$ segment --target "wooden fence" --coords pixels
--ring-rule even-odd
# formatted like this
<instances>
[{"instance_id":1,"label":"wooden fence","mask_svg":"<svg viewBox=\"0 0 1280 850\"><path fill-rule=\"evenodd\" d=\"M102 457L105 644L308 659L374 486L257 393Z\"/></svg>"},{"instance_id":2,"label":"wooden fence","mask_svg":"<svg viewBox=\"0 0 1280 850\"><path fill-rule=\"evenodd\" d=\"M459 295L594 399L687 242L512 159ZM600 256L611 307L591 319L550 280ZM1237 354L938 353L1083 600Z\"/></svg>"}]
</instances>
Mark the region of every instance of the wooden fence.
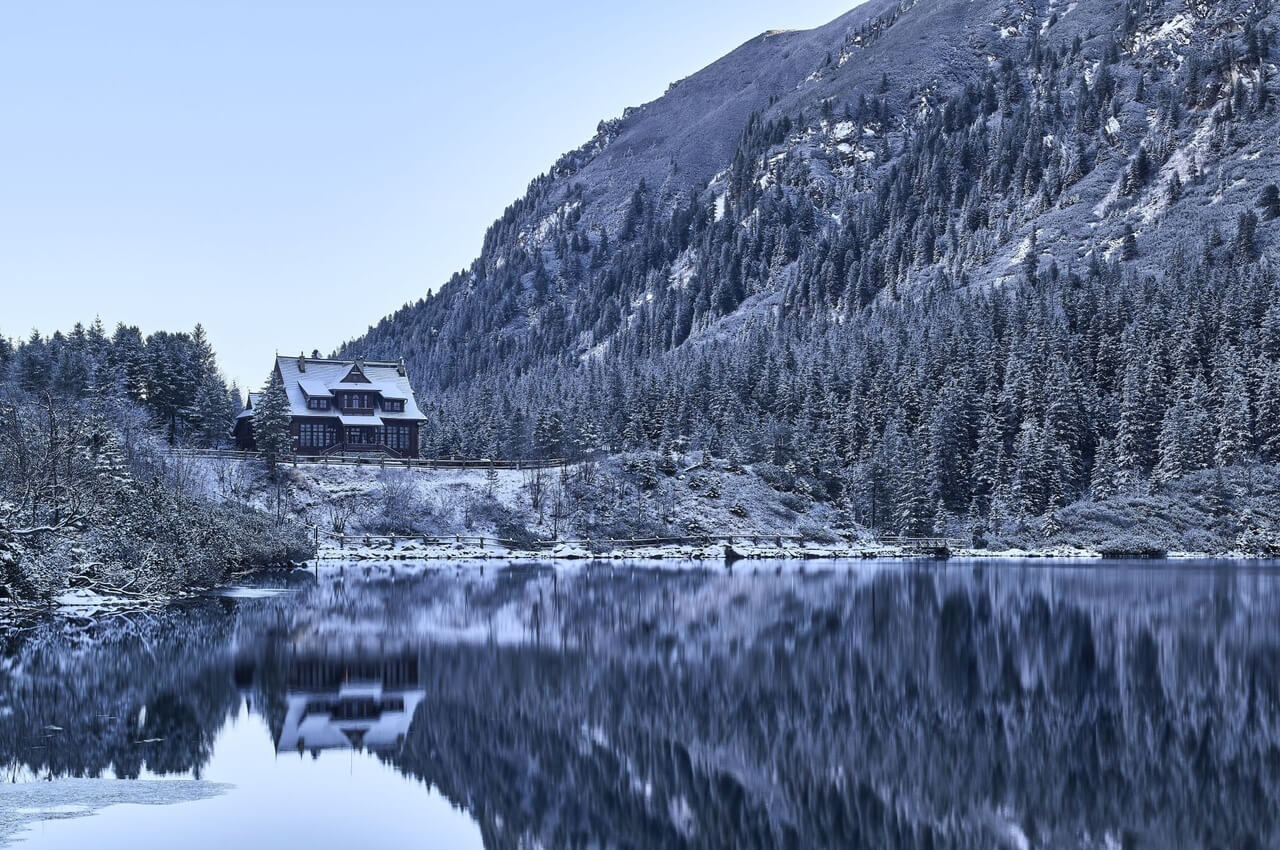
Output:
<instances>
[{"instance_id":1,"label":"wooden fence","mask_svg":"<svg viewBox=\"0 0 1280 850\"><path fill-rule=\"evenodd\" d=\"M563 468L570 462L566 459L512 460L438 458L396 458L388 456L292 455L282 461L285 465L352 466L369 466L395 469L400 468L434 470L485 470L492 469L510 471ZM214 449L175 449L170 452L173 456L215 459L248 460L259 460L262 456L256 452Z\"/></svg>"}]
</instances>

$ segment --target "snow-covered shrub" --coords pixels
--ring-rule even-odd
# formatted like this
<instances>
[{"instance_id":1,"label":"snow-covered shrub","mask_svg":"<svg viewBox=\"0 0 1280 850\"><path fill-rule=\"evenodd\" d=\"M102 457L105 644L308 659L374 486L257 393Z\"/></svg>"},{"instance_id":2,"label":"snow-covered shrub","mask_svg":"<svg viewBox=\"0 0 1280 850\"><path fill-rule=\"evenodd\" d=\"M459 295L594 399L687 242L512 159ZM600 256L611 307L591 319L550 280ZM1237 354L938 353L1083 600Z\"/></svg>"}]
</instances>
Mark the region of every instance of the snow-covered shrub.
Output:
<instances>
[{"instance_id":1,"label":"snow-covered shrub","mask_svg":"<svg viewBox=\"0 0 1280 850\"><path fill-rule=\"evenodd\" d=\"M315 540L310 529L294 521L279 522L273 517L247 506L234 503L226 503L215 508L215 516L227 533L232 535L235 543L233 567L282 566L301 562L315 556Z\"/></svg>"},{"instance_id":2,"label":"snow-covered shrub","mask_svg":"<svg viewBox=\"0 0 1280 850\"><path fill-rule=\"evenodd\" d=\"M369 498L365 513L364 528L369 531L384 534L417 534L423 526L424 515L429 511L419 490L415 485L414 473L396 470L386 470L379 475L377 486Z\"/></svg>"},{"instance_id":3,"label":"snow-covered shrub","mask_svg":"<svg viewBox=\"0 0 1280 850\"><path fill-rule=\"evenodd\" d=\"M842 540L829 526L817 523L808 522L800 524L797 528L798 533L803 536L806 542L815 543L821 545L836 545Z\"/></svg>"},{"instance_id":4,"label":"snow-covered shrub","mask_svg":"<svg viewBox=\"0 0 1280 850\"><path fill-rule=\"evenodd\" d=\"M1139 532L1114 536L1103 541L1098 545L1098 550L1104 557L1121 559L1134 558L1164 558L1168 552L1168 546L1162 541Z\"/></svg>"},{"instance_id":5,"label":"snow-covered shrub","mask_svg":"<svg viewBox=\"0 0 1280 850\"><path fill-rule=\"evenodd\" d=\"M769 463L758 463L752 469L760 479L774 489L783 492L789 492L795 488L796 480L794 474L782 467Z\"/></svg>"},{"instance_id":6,"label":"snow-covered shrub","mask_svg":"<svg viewBox=\"0 0 1280 850\"><path fill-rule=\"evenodd\" d=\"M722 494L722 482L720 478L716 476L712 476L708 479L705 491L705 496L709 499L719 499Z\"/></svg>"}]
</instances>

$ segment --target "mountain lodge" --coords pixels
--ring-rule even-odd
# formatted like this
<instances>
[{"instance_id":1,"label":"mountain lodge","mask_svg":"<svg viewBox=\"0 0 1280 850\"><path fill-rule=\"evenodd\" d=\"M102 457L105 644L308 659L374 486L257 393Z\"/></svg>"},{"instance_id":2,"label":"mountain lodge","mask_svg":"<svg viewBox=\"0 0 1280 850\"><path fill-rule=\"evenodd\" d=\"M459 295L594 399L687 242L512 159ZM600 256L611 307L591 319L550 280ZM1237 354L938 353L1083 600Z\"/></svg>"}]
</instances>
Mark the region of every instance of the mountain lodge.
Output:
<instances>
[{"instance_id":1,"label":"mountain lodge","mask_svg":"<svg viewBox=\"0 0 1280 850\"><path fill-rule=\"evenodd\" d=\"M425 419L417 405L403 362L380 362L299 357L277 357L274 369L281 378L290 403L294 449L299 455L317 455L342 453L385 454L396 457L417 457L419 450L419 429ZM255 406L260 402L261 393L251 393L246 408L236 420L234 435L237 447L243 450L255 450L252 426Z\"/></svg>"}]
</instances>

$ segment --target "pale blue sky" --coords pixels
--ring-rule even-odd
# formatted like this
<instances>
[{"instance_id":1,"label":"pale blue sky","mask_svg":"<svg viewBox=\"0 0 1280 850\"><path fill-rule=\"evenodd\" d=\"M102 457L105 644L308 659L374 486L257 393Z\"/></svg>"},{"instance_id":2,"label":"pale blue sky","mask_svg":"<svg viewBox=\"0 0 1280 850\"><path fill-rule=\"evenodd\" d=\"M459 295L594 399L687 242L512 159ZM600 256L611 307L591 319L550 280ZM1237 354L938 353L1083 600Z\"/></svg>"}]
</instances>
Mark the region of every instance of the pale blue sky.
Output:
<instances>
[{"instance_id":1,"label":"pale blue sky","mask_svg":"<svg viewBox=\"0 0 1280 850\"><path fill-rule=\"evenodd\" d=\"M561 153L590 138L598 121L660 95L667 87L766 29L816 27L856 5L855 0L654 0L642 3L520 2L435 3L383 0L2 0L0 9L0 335L23 336L34 326L47 333L99 315L112 327L120 319L150 330L206 326L229 378L256 386L266 374L273 351L330 350L385 314L433 289L476 257L486 228Z\"/></svg>"}]
</instances>

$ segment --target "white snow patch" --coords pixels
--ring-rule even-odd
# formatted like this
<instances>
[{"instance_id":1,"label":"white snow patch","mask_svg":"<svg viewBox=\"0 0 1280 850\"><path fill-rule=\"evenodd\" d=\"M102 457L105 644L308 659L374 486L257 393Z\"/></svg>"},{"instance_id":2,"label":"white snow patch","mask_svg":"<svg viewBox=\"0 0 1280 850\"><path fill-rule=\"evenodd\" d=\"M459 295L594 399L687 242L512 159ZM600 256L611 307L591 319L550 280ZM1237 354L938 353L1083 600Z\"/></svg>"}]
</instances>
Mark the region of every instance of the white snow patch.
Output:
<instances>
[{"instance_id":1,"label":"white snow patch","mask_svg":"<svg viewBox=\"0 0 1280 850\"><path fill-rule=\"evenodd\" d=\"M1012 266L1019 264L1026 259L1031 250L1031 240L1029 236L1023 239L1018 248L1011 257L1007 265Z\"/></svg>"},{"instance_id":2,"label":"white snow patch","mask_svg":"<svg viewBox=\"0 0 1280 850\"><path fill-rule=\"evenodd\" d=\"M679 290L686 289L696 274L695 266L697 254L697 250L691 247L680 255L672 265L669 277L670 287Z\"/></svg>"},{"instance_id":3,"label":"white snow patch","mask_svg":"<svg viewBox=\"0 0 1280 850\"><path fill-rule=\"evenodd\" d=\"M1138 33L1134 39L1134 46L1136 51L1146 51L1154 47L1158 47L1166 43L1184 45L1190 42L1193 25L1193 20L1186 12L1178 14L1150 33Z\"/></svg>"}]
</instances>

